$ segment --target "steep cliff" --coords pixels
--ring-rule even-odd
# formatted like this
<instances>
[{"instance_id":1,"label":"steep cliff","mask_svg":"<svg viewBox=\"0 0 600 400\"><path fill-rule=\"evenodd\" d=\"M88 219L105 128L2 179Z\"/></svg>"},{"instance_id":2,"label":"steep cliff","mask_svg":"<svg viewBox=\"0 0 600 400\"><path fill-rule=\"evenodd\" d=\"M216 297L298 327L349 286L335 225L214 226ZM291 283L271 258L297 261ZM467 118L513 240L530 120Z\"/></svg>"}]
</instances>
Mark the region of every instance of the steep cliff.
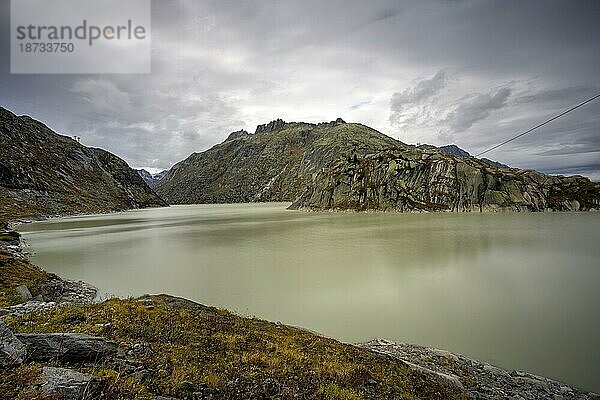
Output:
<instances>
[{"instance_id":1,"label":"steep cliff","mask_svg":"<svg viewBox=\"0 0 600 400\"><path fill-rule=\"evenodd\" d=\"M143 181L141 177L120 158L104 150L85 147L73 139L56 133L40 122L26 116L18 116L0 107L0 215L1 219L62 213L93 212L103 212L145 207L167 205Z\"/></svg>"},{"instance_id":2,"label":"steep cliff","mask_svg":"<svg viewBox=\"0 0 600 400\"><path fill-rule=\"evenodd\" d=\"M484 161L473 158L446 156L435 150L422 150L413 148L403 150L397 149L374 152L366 155L352 154L341 157L319 174L304 194L292 204L291 208L420 211L498 211L502 210L523 211L582 211L600 208L600 184L583 177L563 177L549 176L535 171L492 167Z\"/></svg>"}]
</instances>

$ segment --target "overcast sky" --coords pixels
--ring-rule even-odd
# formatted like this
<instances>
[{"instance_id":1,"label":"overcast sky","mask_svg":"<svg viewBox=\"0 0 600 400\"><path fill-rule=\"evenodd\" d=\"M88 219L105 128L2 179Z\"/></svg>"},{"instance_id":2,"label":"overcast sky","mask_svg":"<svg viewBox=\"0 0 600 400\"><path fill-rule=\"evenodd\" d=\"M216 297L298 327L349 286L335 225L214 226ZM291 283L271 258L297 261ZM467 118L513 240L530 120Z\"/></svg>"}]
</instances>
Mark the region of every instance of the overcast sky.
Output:
<instances>
[{"instance_id":1,"label":"overcast sky","mask_svg":"<svg viewBox=\"0 0 600 400\"><path fill-rule=\"evenodd\" d=\"M0 104L16 113L32 115L60 133L80 136L83 144L104 148L124 158L132 167L167 168L194 152L202 151L225 139L231 131L243 129L253 132L257 124L280 118L289 121L322 122L340 117L349 122L360 122L407 143L455 144L474 154L507 139L600 92L600 1L405 1L156 1L152 3L152 73L148 75L11 75L9 61L9 0L0 0L1 31ZM563 174L581 174L600 181L600 101L596 101L521 139L485 155L517 167Z\"/></svg>"}]
</instances>

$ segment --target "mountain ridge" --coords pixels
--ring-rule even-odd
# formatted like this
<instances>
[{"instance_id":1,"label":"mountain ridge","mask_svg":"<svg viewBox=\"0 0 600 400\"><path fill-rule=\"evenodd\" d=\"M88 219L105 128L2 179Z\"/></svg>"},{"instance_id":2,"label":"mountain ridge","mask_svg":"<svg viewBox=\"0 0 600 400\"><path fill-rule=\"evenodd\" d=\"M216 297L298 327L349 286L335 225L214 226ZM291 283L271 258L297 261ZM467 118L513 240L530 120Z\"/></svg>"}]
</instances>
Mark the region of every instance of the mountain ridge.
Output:
<instances>
[{"instance_id":1,"label":"mountain ridge","mask_svg":"<svg viewBox=\"0 0 600 400\"><path fill-rule=\"evenodd\" d=\"M157 193L172 204L215 203L228 203L262 201L291 201L294 209L326 210L331 209L417 211L567 211L591 210L600 208L600 184L583 177L549 176L536 171L515 169L486 159L478 159L465 152L458 156L445 154L444 150L433 146L411 146L361 124L347 123L341 119L317 124L285 121L278 119L258 126L254 134L243 130L231 133L226 140L203 152L193 154L173 167L156 187Z\"/></svg>"},{"instance_id":2,"label":"mountain ridge","mask_svg":"<svg viewBox=\"0 0 600 400\"><path fill-rule=\"evenodd\" d=\"M125 161L106 150L84 146L72 138L57 134L44 124L28 116L18 116L0 106L0 215L2 219L60 214L95 213L156 206L168 205L154 193Z\"/></svg>"},{"instance_id":3,"label":"mountain ridge","mask_svg":"<svg viewBox=\"0 0 600 400\"><path fill-rule=\"evenodd\" d=\"M148 171L147 170L142 168L143 169L138 169L136 170L137 172L146 184L152 189L154 189L160 180L167 174L168 170L164 170L160 172L153 174Z\"/></svg>"},{"instance_id":4,"label":"mountain ridge","mask_svg":"<svg viewBox=\"0 0 600 400\"><path fill-rule=\"evenodd\" d=\"M372 147L406 146L391 137L383 137L375 130L360 124L349 124L339 118L334 121L317 124L276 120L268 124L259 125L254 135L244 131L234 132L224 141L203 152L193 153L187 158L174 165L156 187L157 193L169 203L178 204L268 201L292 201L302 194L306 188L312 181L313 175L341 153L353 148L358 149Z\"/></svg>"}]
</instances>

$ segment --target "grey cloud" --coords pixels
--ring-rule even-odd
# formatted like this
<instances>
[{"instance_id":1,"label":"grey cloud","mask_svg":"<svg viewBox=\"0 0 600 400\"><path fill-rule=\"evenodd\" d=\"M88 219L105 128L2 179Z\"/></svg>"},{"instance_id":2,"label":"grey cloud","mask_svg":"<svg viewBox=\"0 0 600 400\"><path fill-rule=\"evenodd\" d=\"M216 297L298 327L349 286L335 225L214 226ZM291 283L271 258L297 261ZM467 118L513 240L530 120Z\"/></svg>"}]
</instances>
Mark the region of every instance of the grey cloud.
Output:
<instances>
[{"instance_id":1,"label":"grey cloud","mask_svg":"<svg viewBox=\"0 0 600 400\"><path fill-rule=\"evenodd\" d=\"M153 95L147 96L142 88L131 86L131 82L116 82L103 79L83 78L74 82L70 90L89 104L88 110L90 119L84 117L71 120L67 125L69 130L74 131L82 130L89 133L81 135L86 144L103 147L124 157L136 166L149 166L159 168L167 168L173 163L186 157L194 150L209 147L222 139L224 135L243 124L238 111L228 100L214 93L199 94L185 82L177 80L162 82L158 87L149 89ZM103 115L104 119L92 118Z\"/></svg>"},{"instance_id":2,"label":"grey cloud","mask_svg":"<svg viewBox=\"0 0 600 400\"><path fill-rule=\"evenodd\" d=\"M358 103L357 103L351 106L350 107L351 110L355 110L363 107L364 106L368 105L372 102L370 101L363 101Z\"/></svg>"},{"instance_id":3,"label":"grey cloud","mask_svg":"<svg viewBox=\"0 0 600 400\"><path fill-rule=\"evenodd\" d=\"M248 129L277 117L292 120L331 120L342 114L345 120L361 122L410 143L446 144L452 140L474 154L519 133L591 95L598 88L598 49L600 1L534 0L524 2L504 1L400 2L393 0L246 2L223 0L174 0L152 2L152 75L11 75L8 56L0 58L0 104L22 114L29 114L64 134L81 136L84 143L111 150L135 166L168 167L195 151L203 150L224 139L231 130ZM582 152L600 148L600 102L584 108L485 156L513 165L548 171L598 165L598 153ZM0 0L0 53L7 55L10 44L10 2ZM600 175L590 169L588 176Z\"/></svg>"},{"instance_id":4,"label":"grey cloud","mask_svg":"<svg viewBox=\"0 0 600 400\"><path fill-rule=\"evenodd\" d=\"M591 153L600 153L600 147L591 148L586 145L575 145L571 146L565 146L558 149L544 151L537 154L543 156L566 155L578 154Z\"/></svg>"},{"instance_id":5,"label":"grey cloud","mask_svg":"<svg viewBox=\"0 0 600 400\"><path fill-rule=\"evenodd\" d=\"M390 101L390 115L389 119L392 124L399 124L405 116L404 113L406 106L417 105L437 94L442 89L447 85L447 77L444 71L438 71L434 76L428 79L421 79L414 87L405 89L403 91L394 93Z\"/></svg>"},{"instance_id":6,"label":"grey cloud","mask_svg":"<svg viewBox=\"0 0 600 400\"><path fill-rule=\"evenodd\" d=\"M454 111L451 112L447 119L447 122L454 133L465 131L477 122L486 118L495 110L505 107L508 99L511 93L511 89L507 87L500 89L494 93L484 94L478 94L472 95L460 102Z\"/></svg>"},{"instance_id":7,"label":"grey cloud","mask_svg":"<svg viewBox=\"0 0 600 400\"><path fill-rule=\"evenodd\" d=\"M571 87L552 88L540 90L528 90L523 93L516 93L512 101L514 104L539 103L562 102L566 99L571 99L575 102L579 99L584 100L593 94L599 92L598 88L587 86L575 86Z\"/></svg>"}]
</instances>

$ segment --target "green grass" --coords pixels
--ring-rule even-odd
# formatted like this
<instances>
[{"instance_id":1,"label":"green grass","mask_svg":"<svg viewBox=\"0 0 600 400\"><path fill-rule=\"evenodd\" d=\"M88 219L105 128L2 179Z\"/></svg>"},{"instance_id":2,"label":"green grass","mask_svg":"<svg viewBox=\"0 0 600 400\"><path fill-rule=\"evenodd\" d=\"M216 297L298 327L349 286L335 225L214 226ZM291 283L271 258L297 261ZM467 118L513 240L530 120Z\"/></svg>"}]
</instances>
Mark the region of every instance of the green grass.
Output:
<instances>
[{"instance_id":1,"label":"green grass","mask_svg":"<svg viewBox=\"0 0 600 400\"><path fill-rule=\"evenodd\" d=\"M20 285L26 285L34 296L39 293L40 287L49 279L50 275L37 267L29 263L27 260L16 258L9 253L0 248L0 307L17 304L22 301L15 288Z\"/></svg>"},{"instance_id":2,"label":"green grass","mask_svg":"<svg viewBox=\"0 0 600 400\"><path fill-rule=\"evenodd\" d=\"M328 384L328 385L319 389L318 394L322 395L326 400L362 400L363 398L362 393L357 393L351 390L342 388L335 384Z\"/></svg>"},{"instance_id":3,"label":"green grass","mask_svg":"<svg viewBox=\"0 0 600 400\"><path fill-rule=\"evenodd\" d=\"M439 394L446 399L462 398L423 375L410 370L399 361L305 331L252 318L241 317L224 310L203 306L166 296L154 296L141 299L112 299L100 304L81 306L64 306L44 314L4 318L16 332L76 332L102 336L120 342L125 352L138 343L149 343L153 353L137 355L134 359L151 372L151 377L143 380L126 368L122 362L110 361L90 366L83 365L80 369L97 375L103 381L101 398L112 399L147 398L151 392L183 398L190 395L190 383L213 389L219 398L237 398L260 394L265 380L275 380L279 386L279 393L284 399L293 397L330 399L395 398L403 399L430 398ZM12 392L16 389L4 387L0 397ZM18 380L13 384L19 386Z\"/></svg>"}]
</instances>

